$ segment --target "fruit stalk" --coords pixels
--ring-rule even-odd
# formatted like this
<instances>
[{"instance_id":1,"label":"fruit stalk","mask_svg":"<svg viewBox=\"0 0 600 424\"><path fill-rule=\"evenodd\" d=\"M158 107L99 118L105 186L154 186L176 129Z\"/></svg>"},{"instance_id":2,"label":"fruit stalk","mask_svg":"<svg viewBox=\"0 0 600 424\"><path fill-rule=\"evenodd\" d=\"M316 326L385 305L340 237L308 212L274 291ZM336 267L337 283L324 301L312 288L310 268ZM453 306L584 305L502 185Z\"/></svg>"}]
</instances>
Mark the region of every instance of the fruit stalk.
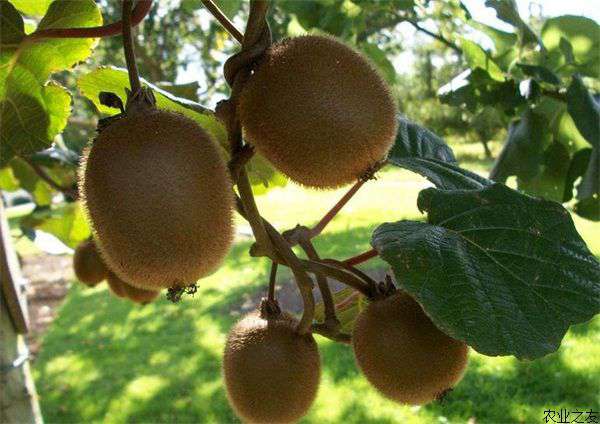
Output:
<instances>
[{"instance_id":1,"label":"fruit stalk","mask_svg":"<svg viewBox=\"0 0 600 424\"><path fill-rule=\"evenodd\" d=\"M273 261L271 265L271 269L269 282L268 295L268 301L271 302L275 302L275 288L278 265L278 263L274 261Z\"/></svg>"},{"instance_id":2,"label":"fruit stalk","mask_svg":"<svg viewBox=\"0 0 600 424\"><path fill-rule=\"evenodd\" d=\"M130 85L132 94L134 97L141 89L141 85L138 71L135 59L135 54L133 44L132 27L131 29L132 0L124 0L122 7L122 22L123 44Z\"/></svg>"},{"instance_id":3,"label":"fruit stalk","mask_svg":"<svg viewBox=\"0 0 600 424\"><path fill-rule=\"evenodd\" d=\"M354 266L367 261L379 255L378 254L378 253L374 248L367 251L347 259L343 261L346 265Z\"/></svg>"},{"instance_id":4,"label":"fruit stalk","mask_svg":"<svg viewBox=\"0 0 600 424\"><path fill-rule=\"evenodd\" d=\"M123 27L122 21L118 21L114 23L101 26L85 28L53 28L38 30L28 36L29 39L34 40L49 38L93 38L113 36L121 34ZM138 0L131 16L131 26L136 26L144 19L151 9L152 4L152 0Z\"/></svg>"}]
</instances>

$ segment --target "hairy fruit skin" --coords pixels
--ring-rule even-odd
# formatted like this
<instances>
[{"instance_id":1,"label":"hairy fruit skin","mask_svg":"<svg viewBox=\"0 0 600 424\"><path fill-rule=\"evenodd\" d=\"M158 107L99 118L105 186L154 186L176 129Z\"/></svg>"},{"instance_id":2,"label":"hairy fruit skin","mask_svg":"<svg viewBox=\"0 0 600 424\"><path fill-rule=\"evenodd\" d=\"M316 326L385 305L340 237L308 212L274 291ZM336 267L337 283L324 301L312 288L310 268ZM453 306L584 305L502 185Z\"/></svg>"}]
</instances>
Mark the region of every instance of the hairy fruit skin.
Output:
<instances>
[{"instance_id":1,"label":"hairy fruit skin","mask_svg":"<svg viewBox=\"0 0 600 424\"><path fill-rule=\"evenodd\" d=\"M334 188L356 181L386 156L395 138L397 128L395 103L386 84L369 61L356 51L331 37L310 35L288 39L271 46L242 91L239 106L239 115L246 139L277 168L291 179L303 185L318 188Z\"/></svg>"},{"instance_id":2,"label":"hairy fruit skin","mask_svg":"<svg viewBox=\"0 0 600 424\"><path fill-rule=\"evenodd\" d=\"M151 302L159 296L159 292L155 291L142 289L132 286L121 280L118 276L111 272L110 272L107 278L107 282L112 292L118 297L128 299L136 303L142 304L146 304Z\"/></svg>"},{"instance_id":3,"label":"hairy fruit skin","mask_svg":"<svg viewBox=\"0 0 600 424\"><path fill-rule=\"evenodd\" d=\"M216 145L204 130L193 121L179 114L152 109L148 112L128 115L110 124L99 133L87 155L80 173L80 191L102 255L111 270L129 284L148 290L185 286L213 272L219 266L230 247L233 236L232 216L233 206L232 185L226 165Z\"/></svg>"},{"instance_id":4,"label":"hairy fruit skin","mask_svg":"<svg viewBox=\"0 0 600 424\"><path fill-rule=\"evenodd\" d=\"M223 367L224 380L229 400L236 413L244 422L261 423L287 423L296 421L306 414L316 396L320 378L320 359L316 343L311 335L300 336L295 332L296 321L284 312L276 318L264 319L256 313L248 315L236 324L228 336L224 354Z\"/></svg>"},{"instance_id":5,"label":"hairy fruit skin","mask_svg":"<svg viewBox=\"0 0 600 424\"><path fill-rule=\"evenodd\" d=\"M109 272L97 249L95 242L92 240L88 240L79 244L75 250L73 258L73 268L77 279L88 286L92 287L98 284L106 278Z\"/></svg>"},{"instance_id":6,"label":"hairy fruit skin","mask_svg":"<svg viewBox=\"0 0 600 424\"><path fill-rule=\"evenodd\" d=\"M404 292L398 291L388 298L372 302L357 318L353 334L353 348L358 365L370 383L388 398L404 404L424 404L437 398L460 381L466 368L468 349L467 345L446 335L435 326L417 302Z\"/></svg>"}]
</instances>

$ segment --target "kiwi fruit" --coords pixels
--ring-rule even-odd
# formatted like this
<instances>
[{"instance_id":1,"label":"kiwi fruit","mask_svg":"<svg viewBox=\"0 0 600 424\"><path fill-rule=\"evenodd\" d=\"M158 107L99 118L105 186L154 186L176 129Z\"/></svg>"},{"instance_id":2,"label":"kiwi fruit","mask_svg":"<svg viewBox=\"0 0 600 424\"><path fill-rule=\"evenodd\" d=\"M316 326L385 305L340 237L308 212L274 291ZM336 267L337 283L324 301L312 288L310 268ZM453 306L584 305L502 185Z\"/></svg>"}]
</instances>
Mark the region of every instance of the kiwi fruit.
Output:
<instances>
[{"instance_id":1,"label":"kiwi fruit","mask_svg":"<svg viewBox=\"0 0 600 424\"><path fill-rule=\"evenodd\" d=\"M107 278L108 285L112 292L118 297L128 299L136 303L143 304L149 303L156 299L159 295L159 291L141 289L133 286L121 280L118 276L111 272L110 272Z\"/></svg>"},{"instance_id":2,"label":"kiwi fruit","mask_svg":"<svg viewBox=\"0 0 600 424\"><path fill-rule=\"evenodd\" d=\"M310 35L287 39L273 45L269 48L242 90L238 108L245 138L277 168L295 182L314 188L334 188L356 181L386 156L395 138L397 127L395 104L387 85L370 62L355 50L332 37Z\"/></svg>"},{"instance_id":3,"label":"kiwi fruit","mask_svg":"<svg viewBox=\"0 0 600 424\"><path fill-rule=\"evenodd\" d=\"M81 243L76 247L73 259L73 268L77 279L88 286L92 287L98 284L106 278L109 271L108 270L97 249L95 242L92 240L88 240Z\"/></svg>"},{"instance_id":4,"label":"kiwi fruit","mask_svg":"<svg viewBox=\"0 0 600 424\"><path fill-rule=\"evenodd\" d=\"M384 395L391 399L404 404L425 404L440 397L460 381L466 368L468 349L467 345L448 336L437 328L416 301L405 292L397 291L392 295L382 300L376 300L369 304L357 317L353 333L353 348L358 365L370 383Z\"/></svg>"},{"instance_id":5,"label":"kiwi fruit","mask_svg":"<svg viewBox=\"0 0 600 424\"><path fill-rule=\"evenodd\" d=\"M143 112L127 114L102 128L86 154L80 172L80 192L101 253L108 266L119 278L136 287L148 290L186 286L211 273L219 266L230 247L233 236L233 203L232 186L227 167L217 146L205 131L192 120L180 114L150 108Z\"/></svg>"},{"instance_id":6,"label":"kiwi fruit","mask_svg":"<svg viewBox=\"0 0 600 424\"><path fill-rule=\"evenodd\" d=\"M244 422L261 423L287 423L296 421L306 414L316 396L320 378L320 359L316 343L312 335L299 335L295 330L297 323L289 314L281 313L271 318L265 318L257 313L252 313L237 323L228 335L224 353L223 372L226 389L230 403L237 414Z\"/></svg>"}]
</instances>

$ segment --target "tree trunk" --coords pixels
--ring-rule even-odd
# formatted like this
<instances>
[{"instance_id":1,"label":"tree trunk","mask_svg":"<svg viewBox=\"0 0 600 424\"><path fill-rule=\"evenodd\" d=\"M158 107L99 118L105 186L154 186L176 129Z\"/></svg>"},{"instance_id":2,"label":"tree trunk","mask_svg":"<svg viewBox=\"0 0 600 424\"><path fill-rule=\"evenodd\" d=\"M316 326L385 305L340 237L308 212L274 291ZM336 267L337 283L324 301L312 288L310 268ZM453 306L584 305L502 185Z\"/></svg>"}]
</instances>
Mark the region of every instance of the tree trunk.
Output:
<instances>
[{"instance_id":1,"label":"tree trunk","mask_svg":"<svg viewBox=\"0 0 600 424\"><path fill-rule=\"evenodd\" d=\"M28 321L25 298L22 288L22 279L16 254L12 247L8 225L1 199L0 202L0 280L2 288L1 292L0 315L0 385L2 389L0 396L0 423L43 423L28 359L28 351L23 335L27 330Z\"/></svg>"}]
</instances>

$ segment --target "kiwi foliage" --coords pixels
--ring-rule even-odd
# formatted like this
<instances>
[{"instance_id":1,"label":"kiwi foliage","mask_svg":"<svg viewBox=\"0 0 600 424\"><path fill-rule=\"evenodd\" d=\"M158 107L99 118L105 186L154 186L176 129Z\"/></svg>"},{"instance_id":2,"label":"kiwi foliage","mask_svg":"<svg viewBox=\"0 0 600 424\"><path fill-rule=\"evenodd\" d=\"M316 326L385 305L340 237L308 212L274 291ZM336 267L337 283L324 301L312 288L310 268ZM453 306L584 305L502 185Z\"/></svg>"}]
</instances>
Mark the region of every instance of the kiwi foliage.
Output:
<instances>
[{"instance_id":1,"label":"kiwi foliage","mask_svg":"<svg viewBox=\"0 0 600 424\"><path fill-rule=\"evenodd\" d=\"M73 259L73 268L77 279L86 285L92 287L105 280L109 272L97 249L95 242L92 240L88 240L81 243L76 247Z\"/></svg>"},{"instance_id":2,"label":"kiwi foliage","mask_svg":"<svg viewBox=\"0 0 600 424\"><path fill-rule=\"evenodd\" d=\"M387 155L395 137L397 128L395 104L387 85L369 61L358 52L332 37L311 35L287 39L271 46L242 91L239 106L239 115L246 139L277 168L291 179L303 185L318 188L333 188L356 181Z\"/></svg>"},{"instance_id":3,"label":"kiwi foliage","mask_svg":"<svg viewBox=\"0 0 600 424\"><path fill-rule=\"evenodd\" d=\"M311 335L298 335L295 330L297 323L289 314L282 313L272 318L265 319L257 313L252 313L237 323L228 335L223 360L223 372L227 393L230 403L237 414L244 422L261 423L285 423L294 422L306 414L316 396L320 378L320 359L316 343Z\"/></svg>"},{"instance_id":4,"label":"kiwi foliage","mask_svg":"<svg viewBox=\"0 0 600 424\"><path fill-rule=\"evenodd\" d=\"M404 404L424 404L441 396L461 379L467 364L468 349L467 345L446 335L435 326L418 303L405 292L397 291L393 295L382 300L373 301L359 315L356 321L353 334L353 347L357 363L370 383L388 398Z\"/></svg>"},{"instance_id":5,"label":"kiwi foliage","mask_svg":"<svg viewBox=\"0 0 600 424\"><path fill-rule=\"evenodd\" d=\"M149 112L126 115L102 129L88 150L80 172L80 191L102 255L111 270L129 284L148 290L186 286L211 273L219 266L230 247L233 235L232 217L233 211L232 185L226 165L217 146L203 129L190 119L182 115L152 108Z\"/></svg>"},{"instance_id":6,"label":"kiwi foliage","mask_svg":"<svg viewBox=\"0 0 600 424\"><path fill-rule=\"evenodd\" d=\"M159 291L141 289L130 285L123 281L116 275L114 273L110 272L107 277L107 282L112 293L121 298L125 298L140 304L146 304L151 302L159 296Z\"/></svg>"}]
</instances>

